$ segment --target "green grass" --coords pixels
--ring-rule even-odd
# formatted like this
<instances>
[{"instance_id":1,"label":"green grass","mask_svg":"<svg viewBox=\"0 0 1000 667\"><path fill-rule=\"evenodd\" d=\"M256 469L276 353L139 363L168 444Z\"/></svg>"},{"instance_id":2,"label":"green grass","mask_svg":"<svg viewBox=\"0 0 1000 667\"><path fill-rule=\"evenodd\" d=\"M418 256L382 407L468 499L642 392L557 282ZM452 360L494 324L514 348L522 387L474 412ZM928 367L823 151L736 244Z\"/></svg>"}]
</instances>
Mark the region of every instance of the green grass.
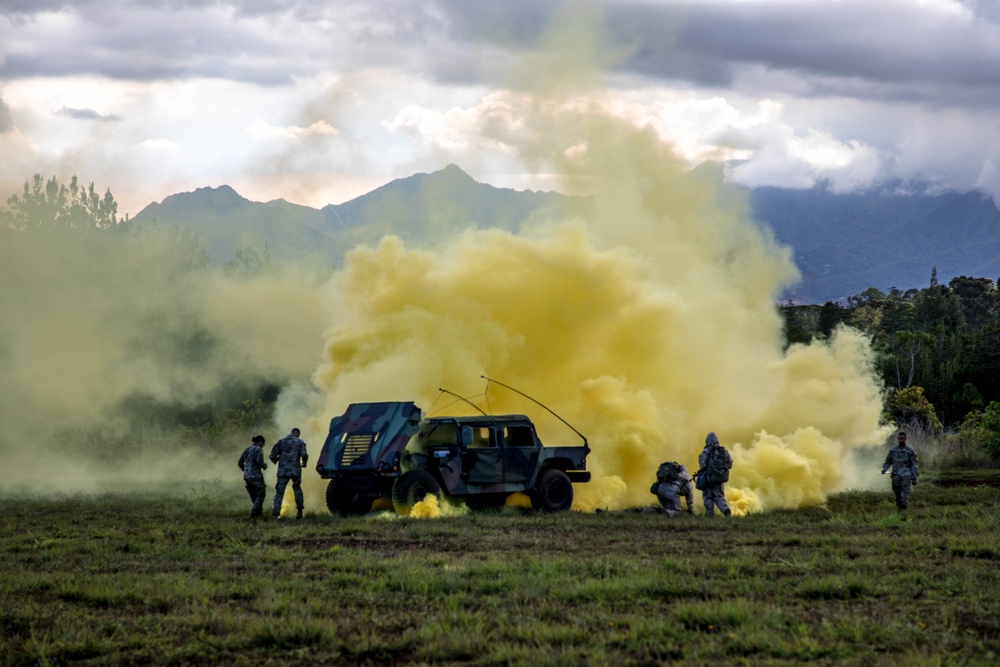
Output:
<instances>
[{"instance_id":1,"label":"green grass","mask_svg":"<svg viewBox=\"0 0 1000 667\"><path fill-rule=\"evenodd\" d=\"M303 521L246 521L243 488L232 485L175 496L143 494L35 498L7 495L0 518L0 665L119 664L598 665L715 664L776 665L992 665L1000 662L1000 489L988 486L921 486L915 488L909 513L896 513L890 493L854 492L833 496L825 507L767 513L731 520L619 513L544 515L516 509L436 520L349 518L309 513Z\"/></svg>"}]
</instances>

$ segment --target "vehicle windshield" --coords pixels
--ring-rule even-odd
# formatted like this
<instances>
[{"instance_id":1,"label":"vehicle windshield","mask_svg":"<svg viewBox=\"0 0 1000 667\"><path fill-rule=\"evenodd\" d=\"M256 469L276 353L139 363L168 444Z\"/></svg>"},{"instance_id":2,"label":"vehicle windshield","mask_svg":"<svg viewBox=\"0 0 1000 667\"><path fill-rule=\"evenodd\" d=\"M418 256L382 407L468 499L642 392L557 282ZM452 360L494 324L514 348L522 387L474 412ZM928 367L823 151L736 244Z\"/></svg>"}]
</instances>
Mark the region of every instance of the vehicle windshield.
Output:
<instances>
[{"instance_id":1,"label":"vehicle windshield","mask_svg":"<svg viewBox=\"0 0 1000 667\"><path fill-rule=\"evenodd\" d=\"M420 431L419 438L423 446L444 445L454 445L457 441L457 436L456 425L453 423L436 423L423 426Z\"/></svg>"}]
</instances>

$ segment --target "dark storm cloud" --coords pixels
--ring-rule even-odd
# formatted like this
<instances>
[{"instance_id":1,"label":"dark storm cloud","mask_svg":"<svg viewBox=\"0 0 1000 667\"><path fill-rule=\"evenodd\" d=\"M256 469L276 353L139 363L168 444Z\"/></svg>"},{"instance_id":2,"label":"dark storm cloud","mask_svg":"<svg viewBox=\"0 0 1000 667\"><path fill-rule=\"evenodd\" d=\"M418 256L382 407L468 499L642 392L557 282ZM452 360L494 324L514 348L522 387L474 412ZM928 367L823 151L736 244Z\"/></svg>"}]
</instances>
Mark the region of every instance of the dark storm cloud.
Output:
<instances>
[{"instance_id":1,"label":"dark storm cloud","mask_svg":"<svg viewBox=\"0 0 1000 667\"><path fill-rule=\"evenodd\" d=\"M295 7L273 2L225 3L199 0L145 1L122 4L95 1L74 2L2 0L5 4L0 10L0 76L8 79L38 76L94 75L131 80L154 80L204 77L272 84L288 83L295 75L313 72L324 63L319 33L307 23L296 25ZM296 26L301 30L302 39L293 39Z\"/></svg>"},{"instance_id":2,"label":"dark storm cloud","mask_svg":"<svg viewBox=\"0 0 1000 667\"><path fill-rule=\"evenodd\" d=\"M0 0L0 55L4 78L89 74L139 80L209 77L274 84L320 72L382 67L418 72L442 83L502 84L508 61L539 46L542 39L586 4L536 0L407 2L402 0L313 2L304 0L136 0L124 3L105 0ZM914 0L777 1L683 0L612 0L601 5L604 35L619 72L672 83L742 88L761 95L778 92L951 103L992 102L1000 92L1000 31L995 10L972 4L921 3Z\"/></svg>"},{"instance_id":3,"label":"dark storm cloud","mask_svg":"<svg viewBox=\"0 0 1000 667\"><path fill-rule=\"evenodd\" d=\"M907 0L850 0L834 3L817 0L797 2L732 2L721 0L680 0L659 2L613 1L604 5L604 27L609 49L626 54L619 60L618 70L660 80L718 87L736 85L749 68L782 73L807 81L797 93L858 95L873 98L994 100L1000 83L1000 27L988 13ZM500 3L471 3L464 0L439 0L452 40L497 44L510 49L533 49L541 35L558 19L558 3L541 3L525 0Z\"/></svg>"},{"instance_id":4,"label":"dark storm cloud","mask_svg":"<svg viewBox=\"0 0 1000 667\"><path fill-rule=\"evenodd\" d=\"M55 112L58 115L64 116L78 120L115 121L121 120L120 116L113 114L102 114L92 109L86 108L74 108L63 106Z\"/></svg>"}]
</instances>

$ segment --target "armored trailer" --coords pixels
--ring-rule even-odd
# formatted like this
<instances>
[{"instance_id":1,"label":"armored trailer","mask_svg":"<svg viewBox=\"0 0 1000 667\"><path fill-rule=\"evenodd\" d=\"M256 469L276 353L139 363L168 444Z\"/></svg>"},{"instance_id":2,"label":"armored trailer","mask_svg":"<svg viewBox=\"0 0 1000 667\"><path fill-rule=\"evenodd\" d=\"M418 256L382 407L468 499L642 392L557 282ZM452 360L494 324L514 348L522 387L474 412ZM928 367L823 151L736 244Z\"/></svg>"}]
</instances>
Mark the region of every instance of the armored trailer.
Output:
<instances>
[{"instance_id":1,"label":"armored trailer","mask_svg":"<svg viewBox=\"0 0 1000 667\"><path fill-rule=\"evenodd\" d=\"M333 418L316 467L320 477L330 480L325 498L330 512L337 514L367 513L379 497L390 501L397 512L407 515L414 504L429 494L463 499L473 510L502 505L511 494L520 492L528 495L534 508L546 511L569 510L573 500L573 483L589 482L591 473L586 470L586 457L590 450L585 438L580 446L544 447L531 420L525 415L438 416L423 419L421 410L412 402L352 403L343 415Z\"/></svg>"}]
</instances>

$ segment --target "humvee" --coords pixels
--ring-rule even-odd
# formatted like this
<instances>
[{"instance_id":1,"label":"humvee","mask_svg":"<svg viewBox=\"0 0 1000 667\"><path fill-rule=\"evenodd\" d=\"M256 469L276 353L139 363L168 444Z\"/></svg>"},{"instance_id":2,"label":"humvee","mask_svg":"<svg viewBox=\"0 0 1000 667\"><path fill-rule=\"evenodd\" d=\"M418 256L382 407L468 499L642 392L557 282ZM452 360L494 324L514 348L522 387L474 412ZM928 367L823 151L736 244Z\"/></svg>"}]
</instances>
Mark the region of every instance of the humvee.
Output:
<instances>
[{"instance_id":1,"label":"humvee","mask_svg":"<svg viewBox=\"0 0 1000 667\"><path fill-rule=\"evenodd\" d=\"M526 493L535 509L552 512L570 509L573 499L573 483L589 482L591 473L586 470L586 457L590 450L584 437L582 446L544 447L531 420L523 414L425 417L413 402L351 403L343 415L333 418L315 469L323 479L330 479L325 497L330 513L345 515L368 513L377 499L387 499L399 514L409 514L411 507L429 494L463 499L473 509L502 506L512 493Z\"/></svg>"}]
</instances>

